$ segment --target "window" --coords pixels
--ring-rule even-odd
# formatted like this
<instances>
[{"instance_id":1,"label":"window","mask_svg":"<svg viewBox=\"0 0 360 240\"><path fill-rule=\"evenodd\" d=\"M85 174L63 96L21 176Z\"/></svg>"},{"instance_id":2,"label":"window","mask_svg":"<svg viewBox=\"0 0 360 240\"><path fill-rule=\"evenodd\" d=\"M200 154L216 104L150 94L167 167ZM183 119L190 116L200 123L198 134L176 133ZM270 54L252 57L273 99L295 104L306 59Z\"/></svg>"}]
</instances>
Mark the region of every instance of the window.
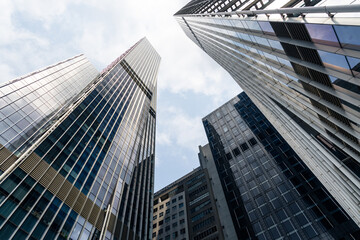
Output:
<instances>
[{"instance_id":1,"label":"window","mask_svg":"<svg viewBox=\"0 0 360 240\"><path fill-rule=\"evenodd\" d=\"M185 228L183 228L180 230L180 234L185 234L186 233Z\"/></svg>"},{"instance_id":2,"label":"window","mask_svg":"<svg viewBox=\"0 0 360 240\"><path fill-rule=\"evenodd\" d=\"M157 219L157 215L155 215L154 217L153 215L153 220L156 220Z\"/></svg>"},{"instance_id":3,"label":"window","mask_svg":"<svg viewBox=\"0 0 360 240\"><path fill-rule=\"evenodd\" d=\"M183 210L179 212L179 216L183 216L184 214L184 210Z\"/></svg>"},{"instance_id":4,"label":"window","mask_svg":"<svg viewBox=\"0 0 360 240\"><path fill-rule=\"evenodd\" d=\"M184 203L180 203L179 206L179 208L182 208L184 205Z\"/></svg>"},{"instance_id":5,"label":"window","mask_svg":"<svg viewBox=\"0 0 360 240\"><path fill-rule=\"evenodd\" d=\"M318 50L318 52L322 61L323 61L324 66L327 67L332 68L339 71L348 72L349 70L349 66L346 60L345 56L324 51Z\"/></svg>"},{"instance_id":6,"label":"window","mask_svg":"<svg viewBox=\"0 0 360 240\"><path fill-rule=\"evenodd\" d=\"M190 206L196 203L209 196L209 192L207 192L202 195L193 200L189 203Z\"/></svg>"},{"instance_id":7,"label":"window","mask_svg":"<svg viewBox=\"0 0 360 240\"><path fill-rule=\"evenodd\" d=\"M170 217L166 217L165 222L166 223L170 222Z\"/></svg>"},{"instance_id":8,"label":"window","mask_svg":"<svg viewBox=\"0 0 360 240\"><path fill-rule=\"evenodd\" d=\"M170 205L170 201L168 201L167 203L166 201L166 206L169 206Z\"/></svg>"},{"instance_id":9,"label":"window","mask_svg":"<svg viewBox=\"0 0 360 240\"><path fill-rule=\"evenodd\" d=\"M305 24L306 27L313 42L318 43L334 46L339 47L339 43L336 36L332 26L331 25L321 24Z\"/></svg>"},{"instance_id":10,"label":"window","mask_svg":"<svg viewBox=\"0 0 360 240\"><path fill-rule=\"evenodd\" d=\"M178 237L178 232L176 231L174 233L173 231L173 235L172 233L174 239Z\"/></svg>"},{"instance_id":11,"label":"window","mask_svg":"<svg viewBox=\"0 0 360 240\"><path fill-rule=\"evenodd\" d=\"M178 200L175 198L173 200L172 198L172 203L174 203Z\"/></svg>"},{"instance_id":12,"label":"window","mask_svg":"<svg viewBox=\"0 0 360 240\"><path fill-rule=\"evenodd\" d=\"M155 208L153 212L155 212L153 213L157 212L158 208Z\"/></svg>"},{"instance_id":13,"label":"window","mask_svg":"<svg viewBox=\"0 0 360 240\"><path fill-rule=\"evenodd\" d=\"M168 226L166 226L165 231L166 232L168 232L170 229L170 225Z\"/></svg>"},{"instance_id":14,"label":"window","mask_svg":"<svg viewBox=\"0 0 360 240\"><path fill-rule=\"evenodd\" d=\"M162 211L159 215L159 217L162 217L164 214Z\"/></svg>"},{"instance_id":15,"label":"window","mask_svg":"<svg viewBox=\"0 0 360 240\"><path fill-rule=\"evenodd\" d=\"M167 235L165 238L165 240L170 240L170 235Z\"/></svg>"},{"instance_id":16,"label":"window","mask_svg":"<svg viewBox=\"0 0 360 240\"><path fill-rule=\"evenodd\" d=\"M191 213L193 213L197 211L210 204L211 202L212 201L208 200L195 207L191 209Z\"/></svg>"},{"instance_id":17,"label":"window","mask_svg":"<svg viewBox=\"0 0 360 240\"><path fill-rule=\"evenodd\" d=\"M180 221L180 224L184 224L185 222L184 218L183 220L182 218Z\"/></svg>"},{"instance_id":18,"label":"window","mask_svg":"<svg viewBox=\"0 0 360 240\"><path fill-rule=\"evenodd\" d=\"M249 141L250 145L253 146L257 144L257 140L256 142L255 138L251 138Z\"/></svg>"},{"instance_id":19,"label":"window","mask_svg":"<svg viewBox=\"0 0 360 240\"><path fill-rule=\"evenodd\" d=\"M360 41L359 37L360 33L360 28L356 26L348 26L334 25L334 28L336 32L342 47L347 48L353 49L360 50Z\"/></svg>"},{"instance_id":20,"label":"window","mask_svg":"<svg viewBox=\"0 0 360 240\"><path fill-rule=\"evenodd\" d=\"M164 207L163 203L162 205L160 205L159 209L163 209Z\"/></svg>"},{"instance_id":21,"label":"window","mask_svg":"<svg viewBox=\"0 0 360 240\"><path fill-rule=\"evenodd\" d=\"M153 238L156 237L156 232L153 232L152 236Z\"/></svg>"},{"instance_id":22,"label":"window","mask_svg":"<svg viewBox=\"0 0 360 240\"><path fill-rule=\"evenodd\" d=\"M270 23L266 21L262 22L264 21L260 21L258 22L260 26L264 33L264 34L275 35L274 31Z\"/></svg>"},{"instance_id":23,"label":"window","mask_svg":"<svg viewBox=\"0 0 360 240\"><path fill-rule=\"evenodd\" d=\"M176 214L173 214L172 217L172 219L176 219Z\"/></svg>"},{"instance_id":24,"label":"window","mask_svg":"<svg viewBox=\"0 0 360 240\"><path fill-rule=\"evenodd\" d=\"M159 231L159 235L163 233L163 229L160 229Z\"/></svg>"},{"instance_id":25,"label":"window","mask_svg":"<svg viewBox=\"0 0 360 240\"><path fill-rule=\"evenodd\" d=\"M245 143L244 143L240 145L242 151L247 151L245 150L249 149L248 145Z\"/></svg>"},{"instance_id":26,"label":"window","mask_svg":"<svg viewBox=\"0 0 360 240\"><path fill-rule=\"evenodd\" d=\"M177 227L178 223L176 222L175 221L172 225L173 228Z\"/></svg>"},{"instance_id":27,"label":"window","mask_svg":"<svg viewBox=\"0 0 360 240\"><path fill-rule=\"evenodd\" d=\"M156 228L157 227L157 223L155 223L154 225L153 223L153 228Z\"/></svg>"},{"instance_id":28,"label":"window","mask_svg":"<svg viewBox=\"0 0 360 240\"><path fill-rule=\"evenodd\" d=\"M183 198L183 196L179 196L178 199L178 200L182 200Z\"/></svg>"},{"instance_id":29,"label":"window","mask_svg":"<svg viewBox=\"0 0 360 240\"><path fill-rule=\"evenodd\" d=\"M240 150L236 147L237 148L233 149L233 153L235 157L239 155L240 154Z\"/></svg>"},{"instance_id":30,"label":"window","mask_svg":"<svg viewBox=\"0 0 360 240\"><path fill-rule=\"evenodd\" d=\"M226 153L226 158L227 160L231 160L232 158L232 157L231 153Z\"/></svg>"},{"instance_id":31,"label":"window","mask_svg":"<svg viewBox=\"0 0 360 240\"><path fill-rule=\"evenodd\" d=\"M159 222L159 226L163 225L163 220L162 220L160 221Z\"/></svg>"},{"instance_id":32,"label":"window","mask_svg":"<svg viewBox=\"0 0 360 240\"><path fill-rule=\"evenodd\" d=\"M170 209L167 209L166 212L166 214L170 213Z\"/></svg>"},{"instance_id":33,"label":"window","mask_svg":"<svg viewBox=\"0 0 360 240\"><path fill-rule=\"evenodd\" d=\"M348 61L350 66L350 68L352 71L354 76L358 76L359 75L360 67L359 68L360 64L360 60L359 58L355 58L347 56Z\"/></svg>"}]
</instances>

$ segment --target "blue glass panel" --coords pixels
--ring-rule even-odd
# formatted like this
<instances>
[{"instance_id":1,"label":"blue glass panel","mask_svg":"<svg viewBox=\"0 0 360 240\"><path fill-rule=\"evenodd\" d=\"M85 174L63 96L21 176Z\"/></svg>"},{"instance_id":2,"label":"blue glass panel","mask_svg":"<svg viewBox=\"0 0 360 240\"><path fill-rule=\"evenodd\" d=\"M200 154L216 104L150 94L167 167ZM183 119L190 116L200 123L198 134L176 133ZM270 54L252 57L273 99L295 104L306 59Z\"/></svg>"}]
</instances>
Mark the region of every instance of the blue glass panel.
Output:
<instances>
[{"instance_id":1,"label":"blue glass panel","mask_svg":"<svg viewBox=\"0 0 360 240\"><path fill-rule=\"evenodd\" d=\"M336 32L342 47L347 48L360 50L360 27L356 26L346 26L334 25L335 31Z\"/></svg>"},{"instance_id":2,"label":"blue glass panel","mask_svg":"<svg viewBox=\"0 0 360 240\"><path fill-rule=\"evenodd\" d=\"M313 42L318 43L339 47L340 46L338 40L334 31L332 25L318 24L305 24L306 27L311 37Z\"/></svg>"},{"instance_id":3,"label":"blue glass panel","mask_svg":"<svg viewBox=\"0 0 360 240\"><path fill-rule=\"evenodd\" d=\"M346 60L345 56L328 52L318 50L318 52L322 60L325 67L329 67L337 70L345 72L349 72L349 66Z\"/></svg>"},{"instance_id":4,"label":"blue glass panel","mask_svg":"<svg viewBox=\"0 0 360 240\"><path fill-rule=\"evenodd\" d=\"M268 22L264 22L260 21L258 22L260 26L264 33L264 34L275 35L275 33L270 23Z\"/></svg>"},{"instance_id":5,"label":"blue glass panel","mask_svg":"<svg viewBox=\"0 0 360 240\"><path fill-rule=\"evenodd\" d=\"M347 56L349 57L347 57L350 67L350 68L352 71L354 75L355 76L359 77L360 73L360 60L359 58L355 58Z\"/></svg>"},{"instance_id":6,"label":"blue glass panel","mask_svg":"<svg viewBox=\"0 0 360 240\"><path fill-rule=\"evenodd\" d=\"M38 219L34 216L31 214L30 214L27 219L26 219L22 225L21 229L25 230L26 232L30 232L36 223L37 223Z\"/></svg>"},{"instance_id":7,"label":"blue glass panel","mask_svg":"<svg viewBox=\"0 0 360 240\"><path fill-rule=\"evenodd\" d=\"M247 25L250 30L255 31L262 31L257 21L244 21Z\"/></svg>"},{"instance_id":8,"label":"blue glass panel","mask_svg":"<svg viewBox=\"0 0 360 240\"><path fill-rule=\"evenodd\" d=\"M0 231L0 239L9 239L11 235L12 235L16 228L14 225L8 222L8 223L5 224Z\"/></svg>"},{"instance_id":9,"label":"blue glass panel","mask_svg":"<svg viewBox=\"0 0 360 240\"><path fill-rule=\"evenodd\" d=\"M274 50L279 50L283 52L284 51L280 43L280 42L268 39L269 42L272 48L276 49Z\"/></svg>"}]
</instances>

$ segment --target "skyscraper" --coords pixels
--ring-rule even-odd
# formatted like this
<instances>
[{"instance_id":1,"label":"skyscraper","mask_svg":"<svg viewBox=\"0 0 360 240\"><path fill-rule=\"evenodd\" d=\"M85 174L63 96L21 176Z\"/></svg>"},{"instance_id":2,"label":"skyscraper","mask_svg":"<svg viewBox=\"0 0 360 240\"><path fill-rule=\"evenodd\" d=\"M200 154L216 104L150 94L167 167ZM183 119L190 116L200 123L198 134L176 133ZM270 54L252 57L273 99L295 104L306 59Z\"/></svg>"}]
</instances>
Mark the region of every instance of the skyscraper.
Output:
<instances>
[{"instance_id":1,"label":"skyscraper","mask_svg":"<svg viewBox=\"0 0 360 240\"><path fill-rule=\"evenodd\" d=\"M109 239L147 239L152 230L151 220L153 193L156 111L156 81L160 57L144 37L99 74L85 57L80 55L1 85L0 108L0 173L0 239L6 239Z\"/></svg>"},{"instance_id":2,"label":"skyscraper","mask_svg":"<svg viewBox=\"0 0 360 240\"><path fill-rule=\"evenodd\" d=\"M208 146L200 147L199 157L203 168L208 169L210 179L213 179L213 190L215 197L220 199L216 193L224 190L225 200L219 203L228 207L238 239L358 239L360 235L360 229L354 221L324 187L321 183L254 104L247 95L243 92L202 119L209 142ZM227 230L229 223L222 222Z\"/></svg>"},{"instance_id":3,"label":"skyscraper","mask_svg":"<svg viewBox=\"0 0 360 240\"><path fill-rule=\"evenodd\" d=\"M360 53L360 36L359 16L360 6L351 1L339 2L329 1L263 1L193 0L174 15L187 36L231 74L234 79L248 95L315 175L355 221L360 226L360 180L360 77L359 73ZM349 5L334 6L340 3Z\"/></svg>"},{"instance_id":4,"label":"skyscraper","mask_svg":"<svg viewBox=\"0 0 360 240\"><path fill-rule=\"evenodd\" d=\"M212 187L207 170L199 167L155 193L154 197L153 224L153 240L157 239L160 240L177 239L186 240L215 239L224 240L223 232L218 213L218 209L216 205L216 201L214 197Z\"/></svg>"}]
</instances>

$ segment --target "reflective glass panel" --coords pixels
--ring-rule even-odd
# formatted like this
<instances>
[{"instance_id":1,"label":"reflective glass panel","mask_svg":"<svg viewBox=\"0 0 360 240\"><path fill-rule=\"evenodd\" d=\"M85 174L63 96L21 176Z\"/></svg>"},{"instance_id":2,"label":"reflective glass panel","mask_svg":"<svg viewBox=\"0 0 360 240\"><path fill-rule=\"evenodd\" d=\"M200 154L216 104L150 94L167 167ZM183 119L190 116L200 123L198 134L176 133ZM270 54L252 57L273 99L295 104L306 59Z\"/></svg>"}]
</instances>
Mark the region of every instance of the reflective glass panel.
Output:
<instances>
[{"instance_id":1,"label":"reflective glass panel","mask_svg":"<svg viewBox=\"0 0 360 240\"><path fill-rule=\"evenodd\" d=\"M261 28L265 34L274 35L275 35L274 31L270 23L268 22L264 22L260 21L258 22Z\"/></svg>"},{"instance_id":2,"label":"reflective glass panel","mask_svg":"<svg viewBox=\"0 0 360 240\"><path fill-rule=\"evenodd\" d=\"M354 84L344 80L337 78L333 76L329 75L329 77L331 81L333 84L350 91L356 93L356 94L360 94L360 86L358 86ZM356 95L355 96L356 98Z\"/></svg>"},{"instance_id":3,"label":"reflective glass panel","mask_svg":"<svg viewBox=\"0 0 360 240\"><path fill-rule=\"evenodd\" d=\"M262 31L257 21L244 21L247 25L250 30L255 31Z\"/></svg>"},{"instance_id":4,"label":"reflective glass panel","mask_svg":"<svg viewBox=\"0 0 360 240\"><path fill-rule=\"evenodd\" d=\"M347 56L349 57L347 57L350 67L350 68L352 71L354 75L354 76L359 77L360 73L360 60L359 58L355 58Z\"/></svg>"},{"instance_id":5,"label":"reflective glass panel","mask_svg":"<svg viewBox=\"0 0 360 240\"><path fill-rule=\"evenodd\" d=\"M334 25L335 31L336 32L342 47L347 48L360 50L360 27L354 26L344 26Z\"/></svg>"},{"instance_id":6,"label":"reflective glass panel","mask_svg":"<svg viewBox=\"0 0 360 240\"><path fill-rule=\"evenodd\" d=\"M280 43L280 42L268 39L269 42L271 46L272 47L283 52L284 51Z\"/></svg>"},{"instance_id":7,"label":"reflective glass panel","mask_svg":"<svg viewBox=\"0 0 360 240\"><path fill-rule=\"evenodd\" d=\"M329 67L340 71L347 72L349 71L349 66L346 60L345 56L328 52L318 50L318 52L322 60L325 67Z\"/></svg>"},{"instance_id":8,"label":"reflective glass panel","mask_svg":"<svg viewBox=\"0 0 360 240\"><path fill-rule=\"evenodd\" d=\"M332 25L317 24L305 24L308 31L311 37L313 42L318 43L339 47L340 46L335 33L333 29Z\"/></svg>"}]
</instances>

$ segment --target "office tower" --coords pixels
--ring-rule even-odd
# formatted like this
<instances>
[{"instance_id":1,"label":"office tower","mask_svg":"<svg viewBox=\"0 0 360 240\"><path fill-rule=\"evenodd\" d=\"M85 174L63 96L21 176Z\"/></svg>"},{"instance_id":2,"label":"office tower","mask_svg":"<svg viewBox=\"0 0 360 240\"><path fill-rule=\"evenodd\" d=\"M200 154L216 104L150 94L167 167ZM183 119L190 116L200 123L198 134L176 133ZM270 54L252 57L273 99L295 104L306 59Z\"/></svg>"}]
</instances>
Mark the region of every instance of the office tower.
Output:
<instances>
[{"instance_id":1,"label":"office tower","mask_svg":"<svg viewBox=\"0 0 360 240\"><path fill-rule=\"evenodd\" d=\"M315 175L360 227L360 180L360 77L359 73L360 53L360 36L359 16L360 6L351 1L285 1L281 0L269 1L192 1L174 15L188 37L231 74L234 79L312 171ZM337 4L347 4L340 6L332 6Z\"/></svg>"},{"instance_id":2,"label":"office tower","mask_svg":"<svg viewBox=\"0 0 360 240\"><path fill-rule=\"evenodd\" d=\"M216 203L216 207L218 212L220 223L221 224L224 237L224 239L237 239L237 236L233 221L230 212L229 208L221 182L215 163L211 150L210 145L206 144L205 146L199 146L199 151L198 156L201 168L207 171L210 181L210 183Z\"/></svg>"},{"instance_id":3,"label":"office tower","mask_svg":"<svg viewBox=\"0 0 360 240\"><path fill-rule=\"evenodd\" d=\"M200 154L205 155L207 159L214 159L214 165L207 164L211 179L216 172L221 183L238 239L277 239L281 237L288 239L358 239L360 235L360 229L334 198L330 194L312 172L292 149L244 92L203 118L203 122L211 151L201 150ZM217 171L209 170L215 166Z\"/></svg>"},{"instance_id":4,"label":"office tower","mask_svg":"<svg viewBox=\"0 0 360 240\"><path fill-rule=\"evenodd\" d=\"M145 37L99 73L83 55L72 58L4 84L0 86L1 95L0 162L0 239L148 239L152 232L151 223L153 195L154 151L156 112L156 81L160 58Z\"/></svg>"},{"instance_id":5,"label":"office tower","mask_svg":"<svg viewBox=\"0 0 360 240\"><path fill-rule=\"evenodd\" d=\"M176 239L186 240L215 239L224 239L217 208L207 171L199 167L155 193L154 197L153 212L153 239L163 240Z\"/></svg>"}]
</instances>

